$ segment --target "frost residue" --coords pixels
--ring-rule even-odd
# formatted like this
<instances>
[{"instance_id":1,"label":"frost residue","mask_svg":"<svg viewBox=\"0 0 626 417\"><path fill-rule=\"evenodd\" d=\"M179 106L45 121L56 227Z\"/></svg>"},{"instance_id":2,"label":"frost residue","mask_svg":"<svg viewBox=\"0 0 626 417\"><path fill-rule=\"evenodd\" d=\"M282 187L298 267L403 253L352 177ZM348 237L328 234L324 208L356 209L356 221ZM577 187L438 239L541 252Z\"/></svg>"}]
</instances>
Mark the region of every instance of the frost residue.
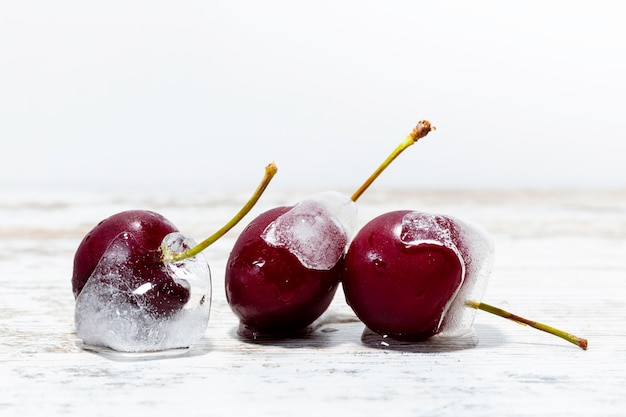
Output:
<instances>
[{"instance_id":1,"label":"frost residue","mask_svg":"<svg viewBox=\"0 0 626 417\"><path fill-rule=\"evenodd\" d=\"M301 202L269 224L262 234L262 238L269 244L273 246L287 249L296 256L306 268L318 270L329 270L335 266L343 254L355 230L356 216L356 204L347 197L337 192L328 192L315 195L308 199Z\"/></svg>"}]
</instances>

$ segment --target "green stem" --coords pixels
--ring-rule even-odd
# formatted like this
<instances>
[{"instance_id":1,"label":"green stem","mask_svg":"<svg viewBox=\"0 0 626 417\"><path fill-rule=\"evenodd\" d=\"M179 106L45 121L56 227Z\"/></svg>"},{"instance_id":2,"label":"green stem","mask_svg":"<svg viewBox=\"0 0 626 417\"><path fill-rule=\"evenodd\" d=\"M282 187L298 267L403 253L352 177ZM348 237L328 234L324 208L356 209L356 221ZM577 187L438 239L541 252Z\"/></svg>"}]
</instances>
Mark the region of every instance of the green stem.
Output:
<instances>
[{"instance_id":1,"label":"green stem","mask_svg":"<svg viewBox=\"0 0 626 417\"><path fill-rule=\"evenodd\" d=\"M175 262L190 258L198 254L220 238L236 225L252 208L256 203L267 187L277 171L276 165L272 161L265 169L265 174L261 182L249 200L232 219L216 232L200 243L188 250L177 254L174 254L169 251L164 251L162 258L162 262Z\"/></svg>"},{"instance_id":2,"label":"green stem","mask_svg":"<svg viewBox=\"0 0 626 417\"><path fill-rule=\"evenodd\" d=\"M485 311L492 314L514 321L520 324L529 326L556 336L576 345L586 351L588 344L587 340L547 325L537 322L529 320L506 311L488 304L470 300L466 300L466 305L469 307Z\"/></svg>"},{"instance_id":3,"label":"green stem","mask_svg":"<svg viewBox=\"0 0 626 417\"><path fill-rule=\"evenodd\" d=\"M370 176L352 196L351 200L355 202L384 170L390 165L392 161L398 157L404 150L415 143L420 139L427 135L431 130L435 130L435 126L431 126L430 122L426 120L421 120L413 130L393 151L385 160Z\"/></svg>"}]
</instances>

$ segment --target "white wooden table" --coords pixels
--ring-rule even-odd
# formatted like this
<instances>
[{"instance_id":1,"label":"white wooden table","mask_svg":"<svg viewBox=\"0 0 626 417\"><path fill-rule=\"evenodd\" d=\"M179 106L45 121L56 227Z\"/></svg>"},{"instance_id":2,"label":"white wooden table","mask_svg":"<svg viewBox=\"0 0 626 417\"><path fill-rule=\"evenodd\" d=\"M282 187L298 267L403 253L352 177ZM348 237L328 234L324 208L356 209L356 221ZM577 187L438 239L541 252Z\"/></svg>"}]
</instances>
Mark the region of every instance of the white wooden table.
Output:
<instances>
[{"instance_id":1,"label":"white wooden table","mask_svg":"<svg viewBox=\"0 0 626 417\"><path fill-rule=\"evenodd\" d=\"M495 237L497 255L485 301L589 339L587 351L544 333L478 311L475 323L478 346L464 349L462 343L439 349L420 344L406 349L378 349L361 343L362 326L345 304L341 292L310 336L298 339L261 343L244 342L236 334L237 321L225 301L223 281L224 264L241 224L205 252L213 273L213 302L210 322L202 343L176 355L111 355L85 351L74 333L73 314L74 304L70 283L73 253L83 235L99 220L123 209L142 208L159 211L198 241L228 220L247 197L249 192L192 194L120 193L7 192L0 196L0 416L56 415L69 416L236 416L384 416L626 416L626 191L386 192L372 188L359 202L361 223L377 214L394 209L416 209L449 214L483 224ZM279 204L291 204L308 195L303 192L274 191L271 187L243 224L262 211Z\"/></svg>"}]
</instances>

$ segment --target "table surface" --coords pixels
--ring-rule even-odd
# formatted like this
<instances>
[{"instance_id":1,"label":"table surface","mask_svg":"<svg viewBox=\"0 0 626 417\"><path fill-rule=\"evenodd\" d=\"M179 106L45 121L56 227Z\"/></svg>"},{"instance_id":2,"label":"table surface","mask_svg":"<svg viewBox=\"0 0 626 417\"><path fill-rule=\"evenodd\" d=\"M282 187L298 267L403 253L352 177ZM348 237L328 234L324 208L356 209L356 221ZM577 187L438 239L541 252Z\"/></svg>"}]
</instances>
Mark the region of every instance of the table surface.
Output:
<instances>
[{"instance_id":1,"label":"table surface","mask_svg":"<svg viewBox=\"0 0 626 417\"><path fill-rule=\"evenodd\" d=\"M496 258L484 301L589 339L587 351L545 333L479 311L473 326L478 343L472 347L462 340L446 345L418 344L383 348L362 343L363 324L351 313L340 290L327 312L307 335L289 340L250 342L236 336L237 321L225 301L223 277L226 258L240 230L255 215L275 205L293 204L308 195L304 192L269 191L242 223L204 252L212 268L213 296L210 322L202 341L188 350L150 355L114 354L84 350L74 331L74 303L70 283L73 254L83 235L101 219L124 209L141 208L159 211L197 241L209 235L231 217L248 196L246 192L181 193L39 192L6 192L0 199L0 416L55 415L79 416L148 415L224 416L229 415L315 416L322 415L361 416L378 415L479 416L624 416L626 410L626 190L400 191L370 190L359 202L360 224L378 214L395 209L415 209L451 215L482 224L495 238Z\"/></svg>"}]
</instances>

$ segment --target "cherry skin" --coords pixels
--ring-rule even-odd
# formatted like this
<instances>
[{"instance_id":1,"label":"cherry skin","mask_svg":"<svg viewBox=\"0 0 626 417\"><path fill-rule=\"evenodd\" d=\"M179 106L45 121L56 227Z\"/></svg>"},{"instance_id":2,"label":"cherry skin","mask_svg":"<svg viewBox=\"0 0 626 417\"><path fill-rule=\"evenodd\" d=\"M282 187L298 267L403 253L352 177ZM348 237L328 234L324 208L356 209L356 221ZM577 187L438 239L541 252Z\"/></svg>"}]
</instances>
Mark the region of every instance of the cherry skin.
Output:
<instances>
[{"instance_id":1,"label":"cherry skin","mask_svg":"<svg viewBox=\"0 0 626 417\"><path fill-rule=\"evenodd\" d=\"M130 278L124 284L127 290L130 305L142 305L149 313L160 315L170 315L182 309L190 298L190 287L182 280L174 281L159 257L159 248L165 236L178 230L169 220L157 213L145 210L128 210L113 215L101 221L83 238L75 254L72 281L72 287L75 298L79 296L83 288L94 271L103 255L115 239L122 239L129 250L129 257L121 266L131 271L126 275ZM147 283L151 284L150 290L138 292L133 291Z\"/></svg>"},{"instance_id":2,"label":"cherry skin","mask_svg":"<svg viewBox=\"0 0 626 417\"><path fill-rule=\"evenodd\" d=\"M402 239L402 221L408 211L395 211L375 218L363 227L355 237L348 250L345 261L345 271L342 284L347 302L368 328L375 332L403 340L424 340L437 333L442 320L450 304L450 300L458 291L464 279L464 265L458 255L453 249L434 242L427 241L418 245L408 243Z\"/></svg>"},{"instance_id":3,"label":"cherry skin","mask_svg":"<svg viewBox=\"0 0 626 417\"><path fill-rule=\"evenodd\" d=\"M173 224L157 213L143 210L129 210L114 215L100 222L82 240L75 254L72 287L76 300L74 317L77 336L87 345L129 352L141 352L186 348L203 337L208 322L211 302L211 279L209 266L199 254L235 226L254 206L276 173L276 166L273 162L266 166L263 179L250 198L231 220L214 233L199 243L179 232Z\"/></svg>"},{"instance_id":4,"label":"cherry skin","mask_svg":"<svg viewBox=\"0 0 626 417\"><path fill-rule=\"evenodd\" d=\"M245 335L247 331L255 335L260 334L289 334L305 328L321 315L329 306L336 292L343 267L343 254L348 242L346 233L328 218L329 214L321 211L311 214L308 209L297 214L295 223L281 224L281 220L292 213L293 206L282 206L266 211L253 220L242 232L235 244L227 262L225 277L226 298L232 310L240 320L239 335ZM321 219L323 223L320 231L324 236L324 243L330 244L331 259L322 259L323 266L309 263L310 259L297 253L293 248L281 246L280 242L295 238L290 234L293 229L316 227L315 222ZM276 229L275 233L280 237L273 239L268 238L268 230L272 230L272 224Z\"/></svg>"},{"instance_id":5,"label":"cherry skin","mask_svg":"<svg viewBox=\"0 0 626 417\"><path fill-rule=\"evenodd\" d=\"M357 234L351 243L345 258L345 269L342 283L347 303L370 330L399 340L418 341L427 339L445 329L448 317L453 313L452 308L464 308L454 302L464 283L474 283L475 279L467 280L466 273L467 264L463 255L468 253L462 237L462 230L453 218L410 211L395 211L378 216L365 225Z\"/></svg>"}]
</instances>

